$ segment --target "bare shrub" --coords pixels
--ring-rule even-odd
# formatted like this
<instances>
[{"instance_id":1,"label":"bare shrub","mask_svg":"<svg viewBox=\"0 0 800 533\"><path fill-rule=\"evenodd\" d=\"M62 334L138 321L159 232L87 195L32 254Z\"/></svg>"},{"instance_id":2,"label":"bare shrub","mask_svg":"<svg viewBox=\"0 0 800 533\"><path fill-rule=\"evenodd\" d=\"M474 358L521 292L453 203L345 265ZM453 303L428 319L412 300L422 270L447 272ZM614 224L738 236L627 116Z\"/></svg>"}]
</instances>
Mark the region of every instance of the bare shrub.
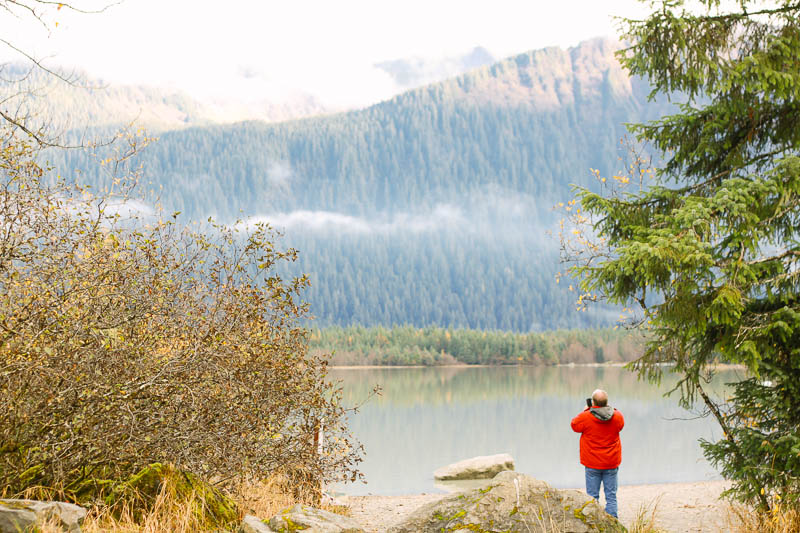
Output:
<instances>
[{"instance_id":1,"label":"bare shrub","mask_svg":"<svg viewBox=\"0 0 800 533\"><path fill-rule=\"evenodd\" d=\"M209 226L203 231L180 227L174 218L137 210L125 191L100 197L60 181L45 185L46 172L35 162L33 147L8 135L0 147L0 359L0 490L13 495L33 486L54 487L71 500L90 497L109 480L124 479L149 463L165 462L223 484L244 476L263 480L273 471L297 468L321 481L355 477L361 449L346 432L338 387L326 381L327 363L324 356L307 354L307 332L300 323L307 311L298 294L309 284L305 277L285 281L273 272L278 263L295 260L295 250L278 251L269 226ZM327 433L323 450L317 447L313 436L323 419Z\"/></svg>"}]
</instances>

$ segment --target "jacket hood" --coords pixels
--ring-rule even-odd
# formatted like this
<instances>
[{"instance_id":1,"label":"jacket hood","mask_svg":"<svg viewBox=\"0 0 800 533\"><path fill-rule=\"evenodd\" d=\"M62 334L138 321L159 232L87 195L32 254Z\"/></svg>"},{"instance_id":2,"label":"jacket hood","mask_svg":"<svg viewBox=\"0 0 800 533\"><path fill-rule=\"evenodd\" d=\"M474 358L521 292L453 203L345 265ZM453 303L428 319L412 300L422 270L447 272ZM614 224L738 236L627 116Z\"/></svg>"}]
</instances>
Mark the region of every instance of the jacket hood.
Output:
<instances>
[{"instance_id":1,"label":"jacket hood","mask_svg":"<svg viewBox=\"0 0 800 533\"><path fill-rule=\"evenodd\" d=\"M611 419L614 414L614 409L610 406L606 406L602 407L592 407L590 410L591 414L601 421L607 421Z\"/></svg>"}]
</instances>

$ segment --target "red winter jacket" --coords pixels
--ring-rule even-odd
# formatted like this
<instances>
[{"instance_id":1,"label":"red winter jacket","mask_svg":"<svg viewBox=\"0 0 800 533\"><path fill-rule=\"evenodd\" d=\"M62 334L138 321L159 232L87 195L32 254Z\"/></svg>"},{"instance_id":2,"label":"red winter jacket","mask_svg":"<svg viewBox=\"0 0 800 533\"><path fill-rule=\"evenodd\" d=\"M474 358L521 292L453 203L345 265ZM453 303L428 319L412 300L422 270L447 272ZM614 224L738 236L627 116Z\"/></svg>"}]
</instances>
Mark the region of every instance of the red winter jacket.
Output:
<instances>
[{"instance_id":1,"label":"red winter jacket","mask_svg":"<svg viewBox=\"0 0 800 533\"><path fill-rule=\"evenodd\" d=\"M607 405L606 407L594 407L590 410L588 408L574 418L571 423L572 430L581 434L580 443L580 461L582 465L595 469L612 469L618 467L621 462L621 445L619 435L624 426L623 414Z\"/></svg>"}]
</instances>

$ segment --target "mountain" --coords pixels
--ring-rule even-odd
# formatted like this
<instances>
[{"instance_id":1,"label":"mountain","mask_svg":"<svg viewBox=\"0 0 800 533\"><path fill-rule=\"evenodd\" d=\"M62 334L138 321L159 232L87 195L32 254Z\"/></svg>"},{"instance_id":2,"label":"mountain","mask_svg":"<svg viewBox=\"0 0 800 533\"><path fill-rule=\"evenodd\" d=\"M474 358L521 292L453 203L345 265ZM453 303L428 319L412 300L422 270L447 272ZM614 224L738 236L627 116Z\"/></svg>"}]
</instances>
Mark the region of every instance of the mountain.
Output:
<instances>
[{"instance_id":1,"label":"mountain","mask_svg":"<svg viewBox=\"0 0 800 533\"><path fill-rule=\"evenodd\" d=\"M363 110L274 124L257 121L168 131L140 158L148 178L163 188L161 200L171 208L202 220L211 215L228 220L242 216L286 214L296 210L327 211L350 215L381 217L411 210L430 210L441 204L459 204L489 188L507 191L508 195L531 195L548 207L568 195L570 184L592 185L589 167L609 173L619 168L619 140L626 135L624 122L636 122L659 116L668 106L647 101L649 86L626 76L612 55L617 45L599 38L568 50L551 48L523 54L446 81L419 88ZM78 152L70 152L63 163L70 168L83 168L88 179L102 181L100 170L88 166Z\"/></svg>"},{"instance_id":2,"label":"mountain","mask_svg":"<svg viewBox=\"0 0 800 533\"><path fill-rule=\"evenodd\" d=\"M571 198L570 185L598 186L588 169L595 168L607 175L622 167L620 140L626 134L624 123L653 119L669 109L667 104L648 101L649 86L625 75L613 55L619 44L599 38L570 49L547 48L522 54L438 83L413 90L363 110L274 124L254 121L166 132L139 160L167 208L201 221L212 215L223 221L264 219L285 230L284 243L302 251L298 271L311 273L313 287L306 295L320 324L412 324L528 331L564 327L607 325L616 315L610 308L575 314L572 293L554 281L559 268L557 244L551 233L559 221L551 206ZM57 168L84 168L83 178L100 185L104 178L76 152L54 154Z\"/></svg>"},{"instance_id":3,"label":"mountain","mask_svg":"<svg viewBox=\"0 0 800 533\"><path fill-rule=\"evenodd\" d=\"M49 125L59 131L94 129L106 130L133 123L152 132L156 132L252 119L275 122L328 113L332 111L311 95L297 91L278 89L281 94L270 97L266 92L273 88L252 76L244 76L239 91L248 96L198 99L180 91L142 85L118 85L88 76L85 72L56 69L61 78L16 62L0 66L0 99L8 109L21 104L20 112L32 116L34 121L39 117L45 117Z\"/></svg>"},{"instance_id":4,"label":"mountain","mask_svg":"<svg viewBox=\"0 0 800 533\"><path fill-rule=\"evenodd\" d=\"M59 131L99 128L106 130L133 123L154 133L194 126L203 126L254 120L273 123L313 116L327 115L343 110L323 103L321 98L308 92L285 84L266 73L243 67L226 76L221 76L213 86L195 88L194 97L182 91L155 86L111 83L78 70L61 67L52 67L57 76L21 63L0 64L0 100L9 108L18 102L23 106L20 111L33 117L45 117L49 125ZM465 54L435 60L416 58L400 59L378 63L372 66L391 78L395 85L393 94L448 78L496 61L485 48L477 47Z\"/></svg>"}]
</instances>

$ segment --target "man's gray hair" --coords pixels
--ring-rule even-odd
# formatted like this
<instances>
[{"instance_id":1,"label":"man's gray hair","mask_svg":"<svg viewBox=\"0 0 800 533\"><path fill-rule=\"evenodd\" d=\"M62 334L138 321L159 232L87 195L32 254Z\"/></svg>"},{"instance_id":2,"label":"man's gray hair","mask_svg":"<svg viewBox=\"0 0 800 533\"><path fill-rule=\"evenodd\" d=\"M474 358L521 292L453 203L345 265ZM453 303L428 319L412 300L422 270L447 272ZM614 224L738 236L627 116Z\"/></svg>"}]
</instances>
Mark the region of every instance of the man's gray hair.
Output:
<instances>
[{"instance_id":1,"label":"man's gray hair","mask_svg":"<svg viewBox=\"0 0 800 533\"><path fill-rule=\"evenodd\" d=\"M605 390L597 389L592 393L592 400L594 404L599 407L603 407L607 406L608 400L608 395Z\"/></svg>"}]
</instances>

